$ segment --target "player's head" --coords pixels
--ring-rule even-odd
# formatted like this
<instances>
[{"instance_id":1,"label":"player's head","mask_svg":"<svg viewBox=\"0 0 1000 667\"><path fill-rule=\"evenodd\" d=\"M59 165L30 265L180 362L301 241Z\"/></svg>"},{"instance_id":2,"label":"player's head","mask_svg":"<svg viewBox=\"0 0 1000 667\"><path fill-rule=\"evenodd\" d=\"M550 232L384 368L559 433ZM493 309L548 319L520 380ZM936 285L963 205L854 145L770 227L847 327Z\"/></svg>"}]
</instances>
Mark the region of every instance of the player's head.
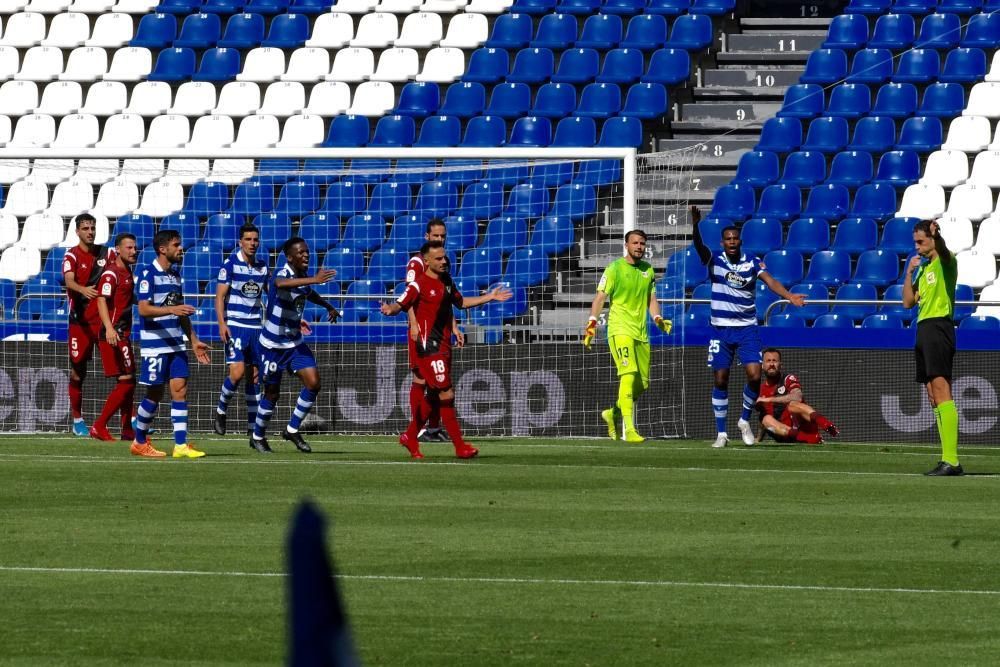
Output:
<instances>
[{"instance_id":1,"label":"player's head","mask_svg":"<svg viewBox=\"0 0 1000 667\"><path fill-rule=\"evenodd\" d=\"M163 254L169 263L175 264L181 263L183 258L184 252L181 242L181 237L179 232L175 230L161 230L155 234L152 242L158 256Z\"/></svg>"},{"instance_id":2,"label":"player's head","mask_svg":"<svg viewBox=\"0 0 1000 667\"><path fill-rule=\"evenodd\" d=\"M445 224L442 220L434 219L427 223L425 230L425 241L439 241L443 244L445 242L447 235L447 229Z\"/></svg>"},{"instance_id":3,"label":"player's head","mask_svg":"<svg viewBox=\"0 0 1000 667\"><path fill-rule=\"evenodd\" d=\"M732 257L738 257L741 253L741 234L739 228L735 226L727 226L722 229L721 236L722 246L725 253Z\"/></svg>"},{"instance_id":4,"label":"player's head","mask_svg":"<svg viewBox=\"0 0 1000 667\"><path fill-rule=\"evenodd\" d=\"M295 236L288 239L284 244L282 250L290 266L297 271L304 271L308 268L310 255L307 242L303 238Z\"/></svg>"},{"instance_id":5,"label":"player's head","mask_svg":"<svg viewBox=\"0 0 1000 667\"><path fill-rule=\"evenodd\" d=\"M94 216L88 213L82 213L77 215L74 221L75 229L77 236L83 243L88 245L93 244L96 237L96 220Z\"/></svg>"},{"instance_id":6,"label":"player's head","mask_svg":"<svg viewBox=\"0 0 1000 667\"><path fill-rule=\"evenodd\" d=\"M260 233L258 228L253 223L247 222L239 228L239 246L244 255L249 258L254 257L260 244Z\"/></svg>"},{"instance_id":7,"label":"player's head","mask_svg":"<svg viewBox=\"0 0 1000 667\"><path fill-rule=\"evenodd\" d=\"M773 347L769 347L763 351L762 362L763 371L767 378L771 379L775 379L781 375L781 365L782 359L780 350Z\"/></svg>"},{"instance_id":8,"label":"player's head","mask_svg":"<svg viewBox=\"0 0 1000 667\"><path fill-rule=\"evenodd\" d=\"M444 247L444 243L440 241L431 240L425 242L420 250L422 256L425 264L431 271L439 275L448 273L448 259Z\"/></svg>"},{"instance_id":9,"label":"player's head","mask_svg":"<svg viewBox=\"0 0 1000 667\"><path fill-rule=\"evenodd\" d=\"M933 258L933 255L936 251L936 247L932 228L932 224L937 226L934 221L928 220L921 220L914 225L913 232L913 239L916 252L923 257Z\"/></svg>"},{"instance_id":10,"label":"player's head","mask_svg":"<svg viewBox=\"0 0 1000 667\"><path fill-rule=\"evenodd\" d=\"M629 257L634 261L639 261L644 257L646 250L647 235L642 229L635 229L626 233L624 243L626 251Z\"/></svg>"},{"instance_id":11,"label":"player's head","mask_svg":"<svg viewBox=\"0 0 1000 667\"><path fill-rule=\"evenodd\" d=\"M125 232L117 235L114 241L116 253L126 265L134 265L137 260L138 253L136 236L130 233Z\"/></svg>"}]
</instances>

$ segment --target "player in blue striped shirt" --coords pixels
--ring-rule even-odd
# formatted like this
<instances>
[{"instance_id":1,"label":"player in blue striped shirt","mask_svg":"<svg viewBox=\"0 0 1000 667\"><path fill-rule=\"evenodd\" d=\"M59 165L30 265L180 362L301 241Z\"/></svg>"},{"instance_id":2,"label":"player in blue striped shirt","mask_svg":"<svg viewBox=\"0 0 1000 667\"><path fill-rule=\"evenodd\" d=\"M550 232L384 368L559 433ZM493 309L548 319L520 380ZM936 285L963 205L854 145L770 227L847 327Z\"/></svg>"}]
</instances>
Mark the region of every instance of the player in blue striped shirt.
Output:
<instances>
[{"instance_id":1,"label":"player in blue striped shirt","mask_svg":"<svg viewBox=\"0 0 1000 667\"><path fill-rule=\"evenodd\" d=\"M251 223L245 223L239 229L239 246L218 270L215 297L215 308L220 338L226 346L228 374L222 385L213 423L215 434L225 435L228 405L250 365L250 373L245 386L247 413L247 435L251 434L256 418L260 387L256 365L258 356L256 343L260 332L263 311L262 298L267 286L269 272L266 261L256 258L260 240L259 229Z\"/></svg>"},{"instance_id":2,"label":"player in blue striped shirt","mask_svg":"<svg viewBox=\"0 0 1000 667\"><path fill-rule=\"evenodd\" d=\"M320 390L320 378L313 353L303 341L303 333L309 333L308 324L302 320L306 300L326 308L329 322L335 322L340 312L313 290L311 286L326 284L334 278L336 271L322 268L313 276L308 276L309 250L306 240L294 236L286 241L283 247L286 263L282 268L276 271L269 288L266 318L258 342L260 346L261 382L264 388L263 397L258 406L256 423L250 441L250 447L262 453L271 452L266 436L266 429L279 396L282 376L286 370L298 375L303 385L290 420L281 437L291 442L302 452L311 452L310 447L299 432L299 428L313 405Z\"/></svg>"},{"instance_id":3,"label":"player in blue striped shirt","mask_svg":"<svg viewBox=\"0 0 1000 667\"><path fill-rule=\"evenodd\" d=\"M153 245L157 253L156 259L140 269L135 279L136 300L141 321L140 343L141 347L141 360L139 384L147 387L146 395L137 410L136 431L133 449L147 443L147 435L164 392L164 386L168 381L172 400L171 409L175 445L172 454L173 458L199 458L205 454L187 443L187 380L189 376L188 361L183 336L187 336L199 363L206 364L210 362L208 345L199 339L192 328L189 317L196 310L183 302L181 277L176 267L181 264L184 254L180 234L173 230L162 230L154 236Z\"/></svg>"},{"instance_id":4,"label":"player in blue striped shirt","mask_svg":"<svg viewBox=\"0 0 1000 667\"><path fill-rule=\"evenodd\" d=\"M701 217L699 208L692 206L693 243L701 262L707 266L712 287L711 298L711 323L714 333L708 347L708 362L714 373L712 401L717 427L717 437L712 447L725 447L728 442L727 426L729 373L734 356L745 367L747 381L742 393L742 410L738 425L743 442L747 445L754 444L755 438L749 419L760 390L762 354L762 345L759 332L755 299L756 282L759 278L775 293L799 307L805 304L805 295L791 293L777 280L767 272L764 262L756 256L747 256L741 249L740 230L733 225L722 229L722 251L713 252L703 241L699 227Z\"/></svg>"}]
</instances>

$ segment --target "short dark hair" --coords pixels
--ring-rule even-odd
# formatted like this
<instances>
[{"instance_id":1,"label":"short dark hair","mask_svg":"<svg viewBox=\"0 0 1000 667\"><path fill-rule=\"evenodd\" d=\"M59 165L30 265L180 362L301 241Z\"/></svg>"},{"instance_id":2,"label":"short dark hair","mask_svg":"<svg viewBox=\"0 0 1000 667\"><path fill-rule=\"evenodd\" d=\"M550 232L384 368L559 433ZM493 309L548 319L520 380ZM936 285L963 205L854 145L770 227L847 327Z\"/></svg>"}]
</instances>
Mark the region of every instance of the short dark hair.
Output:
<instances>
[{"instance_id":1,"label":"short dark hair","mask_svg":"<svg viewBox=\"0 0 1000 667\"><path fill-rule=\"evenodd\" d=\"M934 221L925 219L919 221L914 225L913 230L915 232L919 231L922 232L929 237L931 236L930 226Z\"/></svg>"},{"instance_id":2,"label":"short dark hair","mask_svg":"<svg viewBox=\"0 0 1000 667\"><path fill-rule=\"evenodd\" d=\"M165 246L175 239L180 239L180 233L176 230L169 229L167 230L161 230L154 235L153 242L153 248L158 255L160 247Z\"/></svg>"},{"instance_id":3,"label":"short dark hair","mask_svg":"<svg viewBox=\"0 0 1000 667\"><path fill-rule=\"evenodd\" d=\"M765 354L772 353L777 354L780 360L782 357L781 351L774 347L768 347L762 351L762 355Z\"/></svg>"},{"instance_id":4,"label":"short dark hair","mask_svg":"<svg viewBox=\"0 0 1000 667\"><path fill-rule=\"evenodd\" d=\"M241 239L243 238L244 234L254 232L259 235L260 231L252 222L244 222L239 229L238 238Z\"/></svg>"},{"instance_id":5,"label":"short dark hair","mask_svg":"<svg viewBox=\"0 0 1000 667\"><path fill-rule=\"evenodd\" d=\"M643 240L647 240L647 235L643 230L639 229L635 229L628 231L625 235L625 240L624 238L625 243L628 243L631 236L636 235L641 236Z\"/></svg>"},{"instance_id":6,"label":"short dark hair","mask_svg":"<svg viewBox=\"0 0 1000 667\"><path fill-rule=\"evenodd\" d=\"M124 232L117 235L114 240L114 244L117 248L124 240L128 240L137 241L135 234Z\"/></svg>"},{"instance_id":7,"label":"short dark hair","mask_svg":"<svg viewBox=\"0 0 1000 667\"><path fill-rule=\"evenodd\" d=\"M439 248L444 248L444 244L440 241L435 240L431 241L427 241L421 246L420 250L420 254L423 256L427 255L431 250Z\"/></svg>"},{"instance_id":8,"label":"short dark hair","mask_svg":"<svg viewBox=\"0 0 1000 667\"><path fill-rule=\"evenodd\" d=\"M292 247L299 243L307 244L304 238L298 236L294 236L285 241L282 247L283 254L287 257L291 251Z\"/></svg>"},{"instance_id":9,"label":"short dark hair","mask_svg":"<svg viewBox=\"0 0 1000 667\"><path fill-rule=\"evenodd\" d=\"M96 224L96 218L92 214L86 213L82 213L77 216L76 217L74 222L77 229L85 222L91 222Z\"/></svg>"},{"instance_id":10,"label":"short dark hair","mask_svg":"<svg viewBox=\"0 0 1000 667\"><path fill-rule=\"evenodd\" d=\"M439 226L444 227L447 231L447 226L442 220L438 219L431 219L427 224L425 228L425 233L428 234L430 233L432 228Z\"/></svg>"},{"instance_id":11,"label":"short dark hair","mask_svg":"<svg viewBox=\"0 0 1000 667\"><path fill-rule=\"evenodd\" d=\"M733 231L737 233L737 237L741 235L740 228L734 225L727 225L721 230L720 237L724 237L727 231Z\"/></svg>"}]
</instances>

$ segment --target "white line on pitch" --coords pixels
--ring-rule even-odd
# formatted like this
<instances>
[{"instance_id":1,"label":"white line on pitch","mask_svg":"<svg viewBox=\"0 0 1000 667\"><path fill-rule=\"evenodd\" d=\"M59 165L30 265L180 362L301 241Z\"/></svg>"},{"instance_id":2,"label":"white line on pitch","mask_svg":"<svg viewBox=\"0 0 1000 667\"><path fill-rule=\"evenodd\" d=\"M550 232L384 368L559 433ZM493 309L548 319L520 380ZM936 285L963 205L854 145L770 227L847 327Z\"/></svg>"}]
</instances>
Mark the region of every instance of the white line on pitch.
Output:
<instances>
[{"instance_id":1,"label":"white line on pitch","mask_svg":"<svg viewBox=\"0 0 1000 667\"><path fill-rule=\"evenodd\" d=\"M786 584L768 584L737 582L701 582L658 580L625 580L603 579L496 577L459 577L404 575L370 575L349 573L336 575L343 580L419 583L504 584L515 585L592 586L719 588L723 589L788 591L962 595L995 596L1000 594L1000 590L986 589L944 589L905 587L876 587ZM80 574L227 577L260 578L285 578L287 574L280 572L210 571L202 570L46 567L13 566L0 566L0 572L60 574Z\"/></svg>"}]
</instances>

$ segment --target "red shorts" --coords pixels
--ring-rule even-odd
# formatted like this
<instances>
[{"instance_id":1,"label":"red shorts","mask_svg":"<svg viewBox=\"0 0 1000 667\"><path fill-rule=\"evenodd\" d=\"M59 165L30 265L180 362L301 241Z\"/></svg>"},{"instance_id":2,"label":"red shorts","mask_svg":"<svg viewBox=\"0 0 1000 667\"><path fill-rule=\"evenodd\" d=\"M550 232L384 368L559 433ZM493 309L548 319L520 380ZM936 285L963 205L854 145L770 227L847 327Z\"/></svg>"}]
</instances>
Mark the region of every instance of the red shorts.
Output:
<instances>
[{"instance_id":1,"label":"red shorts","mask_svg":"<svg viewBox=\"0 0 1000 667\"><path fill-rule=\"evenodd\" d=\"M818 428L815 422L802 422L797 417L793 416L789 410L784 409L778 419L781 423L791 428L797 428L800 433L808 435L818 434ZM776 434L772 434L774 438L777 442L799 442L796 438L783 437Z\"/></svg>"},{"instance_id":2,"label":"red shorts","mask_svg":"<svg viewBox=\"0 0 1000 667\"><path fill-rule=\"evenodd\" d=\"M72 364L79 364L88 362L92 356L93 348L98 342L99 338L99 327L74 322L70 322L68 329L68 345L70 360Z\"/></svg>"},{"instance_id":3,"label":"red shorts","mask_svg":"<svg viewBox=\"0 0 1000 667\"><path fill-rule=\"evenodd\" d=\"M451 388L452 384L450 376L450 354L439 354L416 358L415 363L411 367L415 374L424 379L428 388L442 391Z\"/></svg>"},{"instance_id":4,"label":"red shorts","mask_svg":"<svg viewBox=\"0 0 1000 667\"><path fill-rule=\"evenodd\" d=\"M99 347L106 377L117 377L125 375L134 375L134 359L129 338L119 339L115 346L104 340L99 341Z\"/></svg>"}]
</instances>

